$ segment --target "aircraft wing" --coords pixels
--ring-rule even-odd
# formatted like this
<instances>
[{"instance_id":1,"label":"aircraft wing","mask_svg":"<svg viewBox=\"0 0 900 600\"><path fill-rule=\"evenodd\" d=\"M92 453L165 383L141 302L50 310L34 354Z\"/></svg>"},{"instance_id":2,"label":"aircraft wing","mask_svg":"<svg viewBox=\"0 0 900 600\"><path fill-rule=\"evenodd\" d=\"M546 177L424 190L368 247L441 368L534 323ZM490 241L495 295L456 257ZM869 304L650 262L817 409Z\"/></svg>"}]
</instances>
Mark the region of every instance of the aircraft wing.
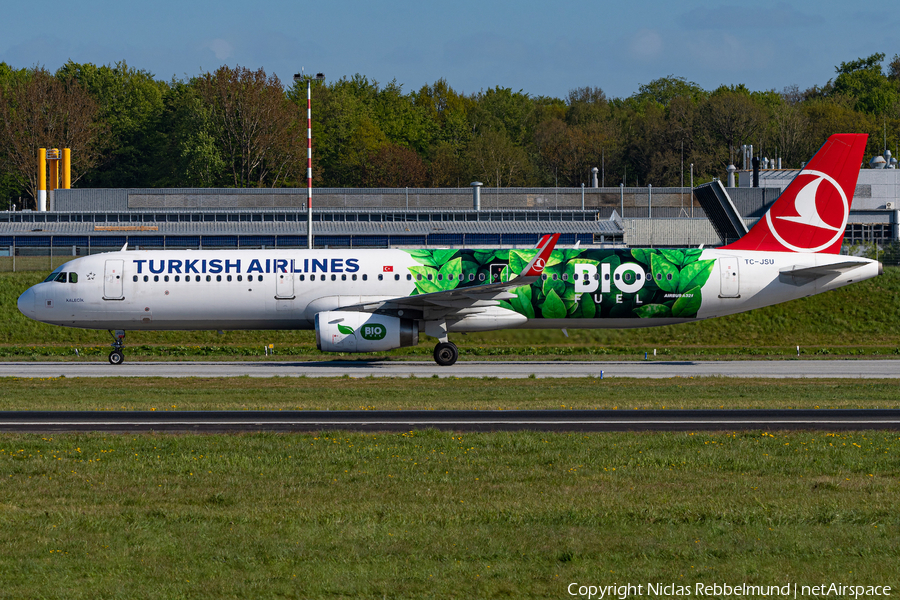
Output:
<instances>
[{"instance_id":1,"label":"aircraft wing","mask_svg":"<svg viewBox=\"0 0 900 600\"><path fill-rule=\"evenodd\" d=\"M489 283L463 287L450 290L402 297L341 307L339 311L354 311L383 314L430 320L438 320L476 313L485 308L498 305L499 301L516 297L509 291L515 288L533 283L539 279L560 235L558 234L544 236L539 243L539 252L521 272L507 282Z\"/></svg>"},{"instance_id":2,"label":"aircraft wing","mask_svg":"<svg viewBox=\"0 0 900 600\"><path fill-rule=\"evenodd\" d=\"M811 267L790 267L783 269L779 272L779 280L785 283L796 285L804 285L820 277L833 276L837 274L844 273L866 265L867 263L856 261L845 261L843 262Z\"/></svg>"}]
</instances>

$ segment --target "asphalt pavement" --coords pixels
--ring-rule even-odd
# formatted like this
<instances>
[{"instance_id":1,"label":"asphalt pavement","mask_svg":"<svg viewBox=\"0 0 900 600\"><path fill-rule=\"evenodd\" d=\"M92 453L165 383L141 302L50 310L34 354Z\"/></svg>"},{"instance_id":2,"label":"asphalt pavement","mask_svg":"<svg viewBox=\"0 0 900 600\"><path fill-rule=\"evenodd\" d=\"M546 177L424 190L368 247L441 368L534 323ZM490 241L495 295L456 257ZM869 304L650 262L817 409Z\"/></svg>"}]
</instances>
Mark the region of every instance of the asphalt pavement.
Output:
<instances>
[{"instance_id":1,"label":"asphalt pavement","mask_svg":"<svg viewBox=\"0 0 900 600\"><path fill-rule=\"evenodd\" d=\"M209 362L191 361L176 362L130 361L115 366L105 362L74 361L68 362L0 362L0 377L224 377L246 376L257 377L370 377L442 377L559 378L570 377L621 377L646 378L703 377L826 378L900 378L900 361L892 360L795 360L720 361L669 361L659 360L610 362L598 361L460 361L449 367L441 367L430 361L341 360L319 361L257 361Z\"/></svg>"}]
</instances>

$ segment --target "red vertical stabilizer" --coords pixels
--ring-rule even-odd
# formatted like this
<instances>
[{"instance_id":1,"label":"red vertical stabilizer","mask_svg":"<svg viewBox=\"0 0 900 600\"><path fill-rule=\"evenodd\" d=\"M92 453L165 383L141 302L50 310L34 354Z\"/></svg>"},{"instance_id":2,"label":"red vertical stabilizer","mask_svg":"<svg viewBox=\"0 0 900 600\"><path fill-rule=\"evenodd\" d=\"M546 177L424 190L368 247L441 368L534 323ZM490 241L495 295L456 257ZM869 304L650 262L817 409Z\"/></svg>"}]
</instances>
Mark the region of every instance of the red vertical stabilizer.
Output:
<instances>
[{"instance_id":1,"label":"red vertical stabilizer","mask_svg":"<svg viewBox=\"0 0 900 600\"><path fill-rule=\"evenodd\" d=\"M829 138L803 170L799 173L762 218L748 233L735 242L721 248L732 250L740 250L839 254L868 138L868 134L834 134Z\"/></svg>"}]
</instances>

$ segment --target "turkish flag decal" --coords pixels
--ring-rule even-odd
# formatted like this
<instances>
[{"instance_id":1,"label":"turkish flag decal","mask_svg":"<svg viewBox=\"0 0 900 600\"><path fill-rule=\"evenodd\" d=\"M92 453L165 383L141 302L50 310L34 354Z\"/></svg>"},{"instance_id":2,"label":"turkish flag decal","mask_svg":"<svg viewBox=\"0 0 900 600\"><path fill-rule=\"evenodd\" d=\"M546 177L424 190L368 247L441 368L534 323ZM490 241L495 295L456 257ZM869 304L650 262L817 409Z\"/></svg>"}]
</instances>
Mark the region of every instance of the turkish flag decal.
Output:
<instances>
[{"instance_id":1,"label":"turkish flag decal","mask_svg":"<svg viewBox=\"0 0 900 600\"><path fill-rule=\"evenodd\" d=\"M383 266L383 272L393 272L393 266Z\"/></svg>"}]
</instances>

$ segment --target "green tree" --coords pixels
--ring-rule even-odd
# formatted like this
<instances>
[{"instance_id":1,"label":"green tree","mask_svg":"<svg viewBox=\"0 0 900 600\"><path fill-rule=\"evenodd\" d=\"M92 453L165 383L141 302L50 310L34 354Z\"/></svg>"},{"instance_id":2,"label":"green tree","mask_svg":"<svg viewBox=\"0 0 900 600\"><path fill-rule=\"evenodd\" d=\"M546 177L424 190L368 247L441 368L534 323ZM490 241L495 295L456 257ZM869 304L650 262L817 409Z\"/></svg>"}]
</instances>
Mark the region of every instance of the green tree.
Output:
<instances>
[{"instance_id":1,"label":"green tree","mask_svg":"<svg viewBox=\"0 0 900 600\"><path fill-rule=\"evenodd\" d=\"M151 73L129 67L124 60L113 65L96 66L90 63L79 64L70 60L56 72L57 78L75 80L88 92L98 105L98 117L108 127L108 135L104 137L102 149L103 155L98 167L85 174L85 184L94 187L141 187L149 184L154 167L149 158L162 141L157 138L159 121L163 111L163 98L168 89L166 83L155 80Z\"/></svg>"},{"instance_id":2,"label":"green tree","mask_svg":"<svg viewBox=\"0 0 900 600\"><path fill-rule=\"evenodd\" d=\"M498 86L478 93L473 97L474 103L468 114L471 128L473 132L478 133L485 132L489 130L506 132L512 143L520 147L530 142L531 132L528 128L528 124L532 121L533 102L529 96L521 91L517 92L512 92L511 88L502 88Z\"/></svg>"},{"instance_id":3,"label":"green tree","mask_svg":"<svg viewBox=\"0 0 900 600\"><path fill-rule=\"evenodd\" d=\"M469 171L472 175L474 180L479 179L489 187L500 187L521 186L527 181L531 166L526 152L520 147L516 145L504 131L487 130L476 137L469 146L467 153Z\"/></svg>"},{"instance_id":4,"label":"green tree","mask_svg":"<svg viewBox=\"0 0 900 600\"><path fill-rule=\"evenodd\" d=\"M722 167L734 161L739 147L743 144L757 142L757 138L762 132L766 122L766 113L745 87L741 86L728 88L723 86L714 92L701 105L703 120L712 138L719 141L716 154Z\"/></svg>"},{"instance_id":5,"label":"green tree","mask_svg":"<svg viewBox=\"0 0 900 600\"><path fill-rule=\"evenodd\" d=\"M598 87L586 86L570 90L567 96L567 110L566 119L569 124L580 125L605 121L608 117L609 106L606 96L602 89Z\"/></svg>"},{"instance_id":6,"label":"green tree","mask_svg":"<svg viewBox=\"0 0 900 600\"><path fill-rule=\"evenodd\" d=\"M229 184L226 161L218 140L212 108L203 102L194 86L185 81L172 81L164 98L164 107L157 132L160 143L153 148L151 161L155 167L152 179L152 187L223 187Z\"/></svg>"},{"instance_id":7,"label":"green tree","mask_svg":"<svg viewBox=\"0 0 900 600\"><path fill-rule=\"evenodd\" d=\"M296 141L300 128L300 115L295 104L288 99L277 75L268 76L262 68L254 71L238 66L234 68L223 66L211 74L207 73L197 79L194 84L201 99L210 109L217 145L221 148L230 176L230 183L236 187L275 187L290 179L302 169L302 147Z\"/></svg>"},{"instance_id":8,"label":"green tree","mask_svg":"<svg viewBox=\"0 0 900 600\"><path fill-rule=\"evenodd\" d=\"M652 81L647 84L641 85L634 97L640 101L651 100L663 106L667 107L673 99L678 98L687 99L695 103L703 101L709 94L697 84L686 80L685 78L670 75Z\"/></svg>"},{"instance_id":9,"label":"green tree","mask_svg":"<svg viewBox=\"0 0 900 600\"><path fill-rule=\"evenodd\" d=\"M886 56L882 53L876 53L866 58L862 58L848 62L843 62L836 68L837 76L834 82L833 91L834 95L846 95L854 100L853 107L856 111L876 115L882 115L895 108L900 100L900 95L897 84L883 73L880 65Z\"/></svg>"},{"instance_id":10,"label":"green tree","mask_svg":"<svg viewBox=\"0 0 900 600\"><path fill-rule=\"evenodd\" d=\"M32 198L36 200L38 187L36 162L39 148L70 148L72 152L72 182L76 182L88 171L96 165L100 155L99 146L107 126L98 120L98 105L73 78L60 79L40 66L27 71L27 76L14 78L8 87L0 90L0 154L10 182L14 185L23 185Z\"/></svg>"}]
</instances>

